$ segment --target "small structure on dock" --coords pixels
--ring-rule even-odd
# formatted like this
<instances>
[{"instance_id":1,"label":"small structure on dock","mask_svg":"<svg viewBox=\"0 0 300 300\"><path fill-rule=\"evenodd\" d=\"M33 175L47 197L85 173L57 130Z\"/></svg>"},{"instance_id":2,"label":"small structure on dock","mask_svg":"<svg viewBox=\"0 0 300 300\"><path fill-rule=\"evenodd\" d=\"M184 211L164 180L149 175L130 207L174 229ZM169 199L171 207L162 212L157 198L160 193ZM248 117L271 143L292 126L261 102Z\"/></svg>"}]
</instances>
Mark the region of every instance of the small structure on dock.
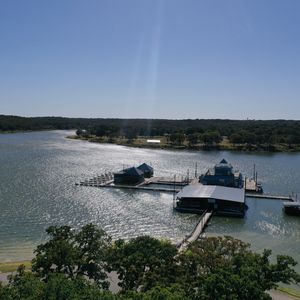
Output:
<instances>
[{"instance_id":1,"label":"small structure on dock","mask_svg":"<svg viewBox=\"0 0 300 300\"><path fill-rule=\"evenodd\" d=\"M115 184L119 184L136 185L142 183L144 180L144 174L140 169L133 167L131 167L118 172L114 173L114 182Z\"/></svg>"},{"instance_id":2,"label":"small structure on dock","mask_svg":"<svg viewBox=\"0 0 300 300\"><path fill-rule=\"evenodd\" d=\"M237 171L234 172L233 169L232 165L228 163L225 159L222 159L219 164L215 165L214 169L210 169L204 174L199 177L199 182L200 182L204 185L211 185L222 186L238 188L242 188L243 186L243 178L241 173Z\"/></svg>"},{"instance_id":3,"label":"small structure on dock","mask_svg":"<svg viewBox=\"0 0 300 300\"><path fill-rule=\"evenodd\" d=\"M262 184L257 182L255 179L251 178L245 178L245 182L244 185L246 192L258 194L263 194L263 191Z\"/></svg>"},{"instance_id":4,"label":"small structure on dock","mask_svg":"<svg viewBox=\"0 0 300 300\"><path fill-rule=\"evenodd\" d=\"M289 215L295 215L300 216L300 202L297 198L297 194L294 198L294 195L290 197L291 199L291 201L289 202L283 202L283 208L285 213Z\"/></svg>"},{"instance_id":5,"label":"small structure on dock","mask_svg":"<svg viewBox=\"0 0 300 300\"><path fill-rule=\"evenodd\" d=\"M154 169L149 165L145 163L144 163L139 166L136 168L143 172L144 176L144 178L149 178L153 177L154 173Z\"/></svg>"},{"instance_id":6,"label":"small structure on dock","mask_svg":"<svg viewBox=\"0 0 300 300\"><path fill-rule=\"evenodd\" d=\"M193 184L195 185L189 185L183 188L177 195L174 205L174 209L181 212L196 213L202 213L207 210L211 210L216 214L229 216L244 217L245 211L247 207L245 203L245 190L242 188L234 188L221 186L211 185Z\"/></svg>"}]
</instances>

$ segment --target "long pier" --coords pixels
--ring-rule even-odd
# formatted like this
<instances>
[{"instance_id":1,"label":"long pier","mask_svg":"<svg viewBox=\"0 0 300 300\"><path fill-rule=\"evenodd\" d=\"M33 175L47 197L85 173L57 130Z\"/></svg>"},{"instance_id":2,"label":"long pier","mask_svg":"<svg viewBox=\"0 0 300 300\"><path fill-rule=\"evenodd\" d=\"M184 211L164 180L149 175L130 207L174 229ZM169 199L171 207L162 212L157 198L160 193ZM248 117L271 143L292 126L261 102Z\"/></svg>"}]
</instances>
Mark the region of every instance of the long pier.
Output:
<instances>
[{"instance_id":1,"label":"long pier","mask_svg":"<svg viewBox=\"0 0 300 300\"><path fill-rule=\"evenodd\" d=\"M168 188L162 187L158 187L142 186L144 185L139 186L123 185L107 184L100 187L106 188L110 188L125 189L137 190L150 191L162 192L175 193L173 192L177 193L181 190L180 189Z\"/></svg>"},{"instance_id":2,"label":"long pier","mask_svg":"<svg viewBox=\"0 0 300 300\"><path fill-rule=\"evenodd\" d=\"M261 194L254 194L246 193L246 197L251 198L255 198L266 199L275 200L290 201L294 201L292 197L293 196L279 196L275 195Z\"/></svg>"},{"instance_id":3,"label":"long pier","mask_svg":"<svg viewBox=\"0 0 300 300\"><path fill-rule=\"evenodd\" d=\"M205 211L201 216L199 221L192 232L191 233L191 234L184 238L182 242L178 245L179 251L180 252L184 250L188 245L189 244L197 240L203 232L212 215L212 211Z\"/></svg>"},{"instance_id":4,"label":"long pier","mask_svg":"<svg viewBox=\"0 0 300 300\"><path fill-rule=\"evenodd\" d=\"M175 176L174 178L168 177L155 177L147 178L141 183L137 185L115 184L113 182L113 173L110 172L82 181L79 183L75 183L75 185L95 187L104 188L110 188L138 190L151 191L161 192L176 193L180 191L182 187L191 183L185 179L179 178Z\"/></svg>"}]
</instances>

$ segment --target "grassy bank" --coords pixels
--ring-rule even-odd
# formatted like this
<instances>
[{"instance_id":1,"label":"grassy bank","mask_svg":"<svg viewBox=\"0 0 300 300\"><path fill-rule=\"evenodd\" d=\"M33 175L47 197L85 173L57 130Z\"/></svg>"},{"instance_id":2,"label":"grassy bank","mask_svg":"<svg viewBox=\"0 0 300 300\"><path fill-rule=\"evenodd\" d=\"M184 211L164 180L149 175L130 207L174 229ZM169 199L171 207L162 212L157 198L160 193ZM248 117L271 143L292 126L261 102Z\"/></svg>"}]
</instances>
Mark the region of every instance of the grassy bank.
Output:
<instances>
[{"instance_id":1,"label":"grassy bank","mask_svg":"<svg viewBox=\"0 0 300 300\"><path fill-rule=\"evenodd\" d=\"M18 266L22 264L25 265L26 269L30 269L31 265L31 261L27 261L27 260L25 261L7 262L1 262L0 265L0 272L3 273L8 273L13 272L17 270Z\"/></svg>"},{"instance_id":2,"label":"grassy bank","mask_svg":"<svg viewBox=\"0 0 300 300\"><path fill-rule=\"evenodd\" d=\"M139 137L133 140L129 140L125 138L117 137L118 138L99 137L91 135L89 136L78 136L74 135L72 136L68 136L67 138L87 141L97 143L110 143L124 146L141 148L160 149L188 150L223 150L234 151L257 152L300 152L300 145L276 144L268 145L270 144L234 144L229 142L228 139L223 139L220 143L216 144L208 144L200 143L191 145L186 141L180 144L176 144L169 142L167 138L163 136L151 137L151 139L157 139L161 142L157 144L148 143L146 137Z\"/></svg>"}]
</instances>

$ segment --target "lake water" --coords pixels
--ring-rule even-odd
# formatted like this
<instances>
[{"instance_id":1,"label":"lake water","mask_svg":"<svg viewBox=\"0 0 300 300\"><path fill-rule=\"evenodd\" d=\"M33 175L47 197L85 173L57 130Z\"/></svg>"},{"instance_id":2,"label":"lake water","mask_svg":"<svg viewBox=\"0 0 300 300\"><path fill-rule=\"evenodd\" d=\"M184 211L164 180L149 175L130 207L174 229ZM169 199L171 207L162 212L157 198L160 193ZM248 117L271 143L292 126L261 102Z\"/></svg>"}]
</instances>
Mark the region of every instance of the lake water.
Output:
<instances>
[{"instance_id":1,"label":"lake water","mask_svg":"<svg viewBox=\"0 0 300 300\"><path fill-rule=\"evenodd\" d=\"M75 186L75 183L108 171L115 171L125 166L137 165L143 162L151 163L155 170L155 174L161 176L186 175L188 168L193 175L196 161L199 173L204 172L225 157L233 166L247 176L251 176L254 162L257 166L258 176L266 193L287 195L293 192L300 192L299 182L300 174L300 154L267 154L215 151L211 152L199 151L169 151L131 148L107 144L98 144L66 139L70 131L51 131L0 135L0 261L12 261L32 258L33 247L46 240L45 229L52 224L66 224L77 228L89 222L96 223L104 229L114 238L128 238L143 234L147 234L159 238L166 238L176 242L190 232L198 220L199 216L174 212L172 208L173 195L165 193L109 189ZM209 235L231 235L251 243L254 250L260 251L265 248L271 248L274 253L282 253L291 255L300 263L300 218L283 215L281 201L274 200L246 199L249 207L245 219L214 217L205 232ZM299 264L296 269L300 272Z\"/></svg>"}]
</instances>

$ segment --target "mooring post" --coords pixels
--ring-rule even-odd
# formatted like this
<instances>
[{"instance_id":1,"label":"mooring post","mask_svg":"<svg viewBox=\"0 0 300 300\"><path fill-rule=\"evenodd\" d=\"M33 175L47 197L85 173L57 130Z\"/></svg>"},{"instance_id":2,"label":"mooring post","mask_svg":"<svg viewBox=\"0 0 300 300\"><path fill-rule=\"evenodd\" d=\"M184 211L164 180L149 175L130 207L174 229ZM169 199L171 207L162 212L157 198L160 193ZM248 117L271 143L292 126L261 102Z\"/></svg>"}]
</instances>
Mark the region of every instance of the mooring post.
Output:
<instances>
[{"instance_id":1,"label":"mooring post","mask_svg":"<svg viewBox=\"0 0 300 300\"><path fill-rule=\"evenodd\" d=\"M176 180L176 174L174 174L174 184L173 199L173 208L175 208L175 200L176 186L175 188Z\"/></svg>"},{"instance_id":2,"label":"mooring post","mask_svg":"<svg viewBox=\"0 0 300 300\"><path fill-rule=\"evenodd\" d=\"M258 176L258 172L256 170L256 188L257 186L258 178L257 180Z\"/></svg>"}]
</instances>

